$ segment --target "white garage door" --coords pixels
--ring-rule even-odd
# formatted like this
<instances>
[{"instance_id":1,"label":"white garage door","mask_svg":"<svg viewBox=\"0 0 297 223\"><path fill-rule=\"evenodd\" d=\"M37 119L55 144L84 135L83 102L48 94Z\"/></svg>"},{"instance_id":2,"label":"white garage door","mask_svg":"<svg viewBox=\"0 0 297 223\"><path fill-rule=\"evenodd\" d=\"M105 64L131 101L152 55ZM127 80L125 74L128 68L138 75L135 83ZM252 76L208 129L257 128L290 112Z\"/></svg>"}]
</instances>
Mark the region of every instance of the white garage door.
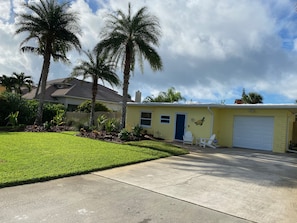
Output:
<instances>
[{"instance_id":1,"label":"white garage door","mask_svg":"<svg viewBox=\"0 0 297 223\"><path fill-rule=\"evenodd\" d=\"M263 117L241 116L236 116L234 117L233 140L233 147L236 147L254 149L272 151L273 145L274 117Z\"/></svg>"}]
</instances>

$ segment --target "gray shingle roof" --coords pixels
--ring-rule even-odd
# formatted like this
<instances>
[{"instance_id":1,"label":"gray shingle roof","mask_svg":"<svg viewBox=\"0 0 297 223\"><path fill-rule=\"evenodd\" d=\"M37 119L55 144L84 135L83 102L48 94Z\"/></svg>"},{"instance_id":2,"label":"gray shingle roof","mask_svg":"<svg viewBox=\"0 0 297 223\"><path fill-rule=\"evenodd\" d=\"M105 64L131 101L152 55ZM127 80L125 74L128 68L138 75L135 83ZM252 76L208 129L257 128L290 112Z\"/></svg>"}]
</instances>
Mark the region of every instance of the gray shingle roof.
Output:
<instances>
[{"instance_id":1,"label":"gray shingle roof","mask_svg":"<svg viewBox=\"0 0 297 223\"><path fill-rule=\"evenodd\" d=\"M74 78L64 78L52 80L47 82L45 101L57 101L56 97L67 97L82 98L86 100L91 99L92 95L92 83ZM98 84L98 91L96 96L96 100L114 102L122 102L122 96L115 91L102 85ZM27 99L33 99L35 95L36 89L33 89L32 91L22 96Z\"/></svg>"}]
</instances>

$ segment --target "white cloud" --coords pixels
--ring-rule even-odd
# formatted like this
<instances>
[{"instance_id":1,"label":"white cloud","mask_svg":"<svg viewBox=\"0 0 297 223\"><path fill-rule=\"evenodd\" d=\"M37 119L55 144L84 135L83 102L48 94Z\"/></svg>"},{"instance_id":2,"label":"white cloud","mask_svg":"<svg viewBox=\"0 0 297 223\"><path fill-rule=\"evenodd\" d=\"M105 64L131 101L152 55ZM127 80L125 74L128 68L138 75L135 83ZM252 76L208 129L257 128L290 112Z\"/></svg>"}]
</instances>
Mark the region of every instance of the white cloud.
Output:
<instances>
[{"instance_id":1,"label":"white cloud","mask_svg":"<svg viewBox=\"0 0 297 223\"><path fill-rule=\"evenodd\" d=\"M71 9L79 12L80 24L82 29L81 42L84 49L92 49L99 40L100 32L103 26L106 13L118 9L127 12L128 2L131 2L133 12L146 5L150 12L159 18L163 34L158 51L164 62L164 71L153 73L146 63L143 75L137 69L131 78L129 90L133 98L136 91L141 89L143 98L149 95L157 95L159 91L166 91L169 87L173 87L189 100L204 102L219 102L223 99L232 104L234 99L241 96L242 88L246 88L246 92L255 91L264 96L264 102L293 102L297 95L296 84L297 59L296 50L297 43L295 39L297 33L294 3L290 0L273 0L269 1L261 0L140 0L109 0L90 0L91 4L96 3L101 6L97 11L89 7L88 1L80 0L74 0ZM25 0L8 0L0 2L0 33L1 37L0 50L0 74L10 74L14 72L23 72L34 77L34 82L38 80L43 59L35 55L19 53L19 45L23 38L22 34L14 37L13 15L10 7L14 7L14 12L21 12L25 10L21 5ZM71 66L55 63L51 64L49 79L68 76L72 68L83 56L73 51L69 53L69 57L73 63ZM287 41L288 45L292 44L293 49L283 49L283 43ZM119 76L122 77L122 73L118 71Z\"/></svg>"}]
</instances>

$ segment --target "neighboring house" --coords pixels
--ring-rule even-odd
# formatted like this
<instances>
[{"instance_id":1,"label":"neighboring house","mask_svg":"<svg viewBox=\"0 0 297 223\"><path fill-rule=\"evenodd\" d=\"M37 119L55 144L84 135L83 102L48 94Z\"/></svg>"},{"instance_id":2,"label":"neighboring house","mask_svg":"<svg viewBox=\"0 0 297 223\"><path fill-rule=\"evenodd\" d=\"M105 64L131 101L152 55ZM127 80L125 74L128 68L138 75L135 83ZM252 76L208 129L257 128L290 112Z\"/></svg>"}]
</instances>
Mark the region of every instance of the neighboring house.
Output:
<instances>
[{"instance_id":1,"label":"neighboring house","mask_svg":"<svg viewBox=\"0 0 297 223\"><path fill-rule=\"evenodd\" d=\"M68 111L74 111L77 107L79 105L86 100L91 100L92 96L92 83L81 80L74 78L64 78L60 79L52 80L47 82L45 98L45 101L48 102L60 103L64 104ZM96 100L102 103L112 111L121 111L122 106L121 105L122 100L122 96L117 93L117 92L102 85L98 84L98 91L96 96ZM34 89L28 93L23 95L23 98L28 99L34 99L36 89Z\"/></svg>"},{"instance_id":2,"label":"neighboring house","mask_svg":"<svg viewBox=\"0 0 297 223\"><path fill-rule=\"evenodd\" d=\"M295 120L297 112L297 105L289 105L281 104L277 105L267 104L236 104L232 105L212 104L186 104L164 103L128 103L127 110L127 128L130 129L138 124L144 127L148 133L152 134L156 137L172 141L182 141L184 132L191 131L196 139L208 137L215 133L219 146L234 147L264 150L276 152L286 152L291 141L297 143L293 132L297 132L293 127L296 126Z\"/></svg>"}]
</instances>

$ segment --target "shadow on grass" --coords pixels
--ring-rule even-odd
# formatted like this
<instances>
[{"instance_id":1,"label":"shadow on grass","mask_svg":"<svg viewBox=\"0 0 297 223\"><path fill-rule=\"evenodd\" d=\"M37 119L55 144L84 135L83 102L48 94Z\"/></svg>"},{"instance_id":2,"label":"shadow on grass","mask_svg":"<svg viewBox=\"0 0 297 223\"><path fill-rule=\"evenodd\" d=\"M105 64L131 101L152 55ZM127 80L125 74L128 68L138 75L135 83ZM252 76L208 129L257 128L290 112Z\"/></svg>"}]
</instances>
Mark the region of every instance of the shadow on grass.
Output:
<instances>
[{"instance_id":1,"label":"shadow on grass","mask_svg":"<svg viewBox=\"0 0 297 223\"><path fill-rule=\"evenodd\" d=\"M136 146L142 148L146 148L159 151L168 153L170 155L175 156L184 155L189 153L187 150L177 146L169 144L170 143L156 141L148 140L144 140L142 141L138 141L128 142L124 143L127 145Z\"/></svg>"}]
</instances>

